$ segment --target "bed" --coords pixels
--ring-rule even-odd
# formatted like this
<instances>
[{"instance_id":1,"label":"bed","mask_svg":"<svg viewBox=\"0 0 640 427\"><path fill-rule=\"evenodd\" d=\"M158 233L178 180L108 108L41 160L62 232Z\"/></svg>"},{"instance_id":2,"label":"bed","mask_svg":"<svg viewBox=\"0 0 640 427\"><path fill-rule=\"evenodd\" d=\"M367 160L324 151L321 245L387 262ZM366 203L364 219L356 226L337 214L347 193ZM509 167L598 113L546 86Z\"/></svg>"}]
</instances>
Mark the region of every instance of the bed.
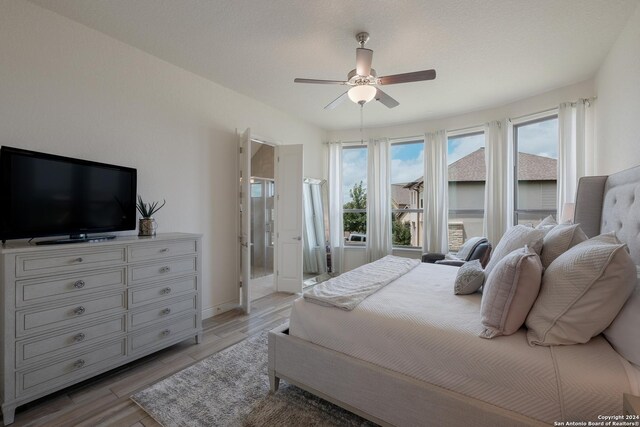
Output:
<instances>
[{"instance_id":1,"label":"bed","mask_svg":"<svg viewBox=\"0 0 640 427\"><path fill-rule=\"evenodd\" d=\"M491 340L480 339L480 294L465 296L452 295L452 285L457 269L433 264L422 264L367 298L351 312L310 303L301 298L294 302L290 323L269 333L269 372L272 390L276 391L279 379L283 379L381 425L544 425L559 421L598 421L598 416L622 414L622 393L639 394L639 370L617 353L601 335L582 345L546 347L529 346L523 329L513 335ZM640 167L606 177L588 177L581 180L578 188L575 219L590 237L603 232L613 231L628 245L635 263L640 265L640 243L639 239L640 203L634 204L636 193L640 202Z\"/></svg>"}]
</instances>

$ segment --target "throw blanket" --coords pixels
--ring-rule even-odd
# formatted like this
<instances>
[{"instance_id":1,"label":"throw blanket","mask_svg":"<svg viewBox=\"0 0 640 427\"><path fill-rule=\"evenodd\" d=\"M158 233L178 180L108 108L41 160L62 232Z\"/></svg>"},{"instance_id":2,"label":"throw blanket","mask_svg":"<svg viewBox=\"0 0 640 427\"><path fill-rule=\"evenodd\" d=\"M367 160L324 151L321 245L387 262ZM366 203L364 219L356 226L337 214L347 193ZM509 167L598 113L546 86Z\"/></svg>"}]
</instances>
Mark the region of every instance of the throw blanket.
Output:
<instances>
[{"instance_id":1,"label":"throw blanket","mask_svg":"<svg viewBox=\"0 0 640 427\"><path fill-rule=\"evenodd\" d=\"M420 264L419 260L393 256L389 255L381 259L357 268L327 281L314 286L311 290L304 292L303 297L307 301L321 305L338 307L344 310L353 310L361 301L414 268Z\"/></svg>"}]
</instances>

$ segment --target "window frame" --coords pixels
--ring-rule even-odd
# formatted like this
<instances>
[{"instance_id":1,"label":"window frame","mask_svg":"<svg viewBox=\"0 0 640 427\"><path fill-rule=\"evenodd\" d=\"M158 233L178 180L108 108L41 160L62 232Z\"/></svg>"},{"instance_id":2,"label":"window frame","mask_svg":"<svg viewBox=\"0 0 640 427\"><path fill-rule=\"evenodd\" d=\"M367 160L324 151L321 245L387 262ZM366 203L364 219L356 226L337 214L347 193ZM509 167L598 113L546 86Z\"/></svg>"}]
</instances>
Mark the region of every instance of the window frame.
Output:
<instances>
[{"instance_id":1,"label":"window frame","mask_svg":"<svg viewBox=\"0 0 640 427\"><path fill-rule=\"evenodd\" d=\"M416 241L419 243L422 238L424 223L424 217L422 228L420 226L420 218L424 216L424 210L421 206L422 202L418 193L417 202L418 208L404 209L397 209L391 208L391 214L392 250L422 250L422 246L408 246L396 245L393 241L393 215L399 213L417 213L417 223L418 223L416 232L418 233ZM411 137L407 138L401 138L389 139L389 165L391 162L391 150L394 145L401 145L422 144L424 150L425 141L423 137ZM424 183L425 175L424 160L423 162L422 172L423 186L423 192L424 190ZM391 187L392 183L390 181L389 192L391 192ZM391 175L391 167L388 174Z\"/></svg>"},{"instance_id":2,"label":"window frame","mask_svg":"<svg viewBox=\"0 0 640 427\"><path fill-rule=\"evenodd\" d=\"M519 153L518 146L518 129L522 127L555 119L558 120L558 112L556 111L542 116L538 116L527 119L526 117L520 120L516 123L512 123L514 156L513 173L514 173L513 206L513 216L512 214L513 226L518 225L518 214L531 214L545 216L552 215L557 218L558 206L555 210L537 209L518 209L518 157ZM558 183L556 178L556 188Z\"/></svg>"},{"instance_id":3,"label":"window frame","mask_svg":"<svg viewBox=\"0 0 640 427\"><path fill-rule=\"evenodd\" d=\"M452 132L447 134L447 152L448 154L450 140L455 139L482 135L485 137L484 148L486 151L486 134L484 128L477 128L473 129L469 129L465 131L457 132ZM458 215L458 214L481 215L484 221L485 213L485 208L484 204L482 209L452 209L448 205L447 214L447 227L449 223L451 214ZM448 168L450 166L447 160L447 192L449 189ZM485 162L485 177L484 184L486 189L486 159ZM449 241L449 251L451 247Z\"/></svg>"},{"instance_id":4,"label":"window frame","mask_svg":"<svg viewBox=\"0 0 640 427\"><path fill-rule=\"evenodd\" d=\"M341 205L342 229L344 247L352 248L355 247L365 247L369 229L369 220L366 207L365 209L345 209L344 207L345 201L343 200ZM366 230L364 234L365 238L364 240L357 240L351 241L344 237L345 232L344 225L344 215L348 213L364 213L366 221ZM341 161L344 162L344 151L365 148L367 157L366 158L368 163L369 150L369 146L367 142L364 143L360 142L354 142L352 143L343 143L341 150L343 151L341 154ZM344 163L340 164L341 170L341 176L343 173ZM367 187L367 197L368 195L368 185ZM354 234L363 234L361 233L351 233Z\"/></svg>"}]
</instances>

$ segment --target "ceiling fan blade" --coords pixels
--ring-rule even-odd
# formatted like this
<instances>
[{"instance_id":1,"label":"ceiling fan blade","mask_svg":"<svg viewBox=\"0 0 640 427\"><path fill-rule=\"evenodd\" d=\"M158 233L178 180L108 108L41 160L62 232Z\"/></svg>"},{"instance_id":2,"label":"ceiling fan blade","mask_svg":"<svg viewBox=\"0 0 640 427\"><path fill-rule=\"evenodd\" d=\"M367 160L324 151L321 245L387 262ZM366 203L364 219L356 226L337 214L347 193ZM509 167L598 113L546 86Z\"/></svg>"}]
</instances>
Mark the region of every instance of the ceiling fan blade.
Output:
<instances>
[{"instance_id":1,"label":"ceiling fan blade","mask_svg":"<svg viewBox=\"0 0 640 427\"><path fill-rule=\"evenodd\" d=\"M432 80L436 78L436 71L432 69L428 70L406 73L393 75L380 77L377 83L381 85L386 85L411 82L428 80Z\"/></svg>"},{"instance_id":2,"label":"ceiling fan blade","mask_svg":"<svg viewBox=\"0 0 640 427\"><path fill-rule=\"evenodd\" d=\"M296 83L301 83L322 84L335 84L344 85L348 83L346 81L330 80L308 79L304 78L295 78L294 81Z\"/></svg>"},{"instance_id":3,"label":"ceiling fan blade","mask_svg":"<svg viewBox=\"0 0 640 427\"><path fill-rule=\"evenodd\" d=\"M326 106L325 105L324 109L333 109L339 105L346 99L348 92L349 91L346 91Z\"/></svg>"},{"instance_id":4,"label":"ceiling fan blade","mask_svg":"<svg viewBox=\"0 0 640 427\"><path fill-rule=\"evenodd\" d=\"M384 105L389 108L393 108L399 105L399 104L400 103L378 88L376 88L377 92L375 96L376 101L380 102Z\"/></svg>"},{"instance_id":5,"label":"ceiling fan blade","mask_svg":"<svg viewBox=\"0 0 640 427\"><path fill-rule=\"evenodd\" d=\"M356 72L358 75L368 77L371 73L371 68L373 51L371 49L361 48L356 48Z\"/></svg>"}]
</instances>

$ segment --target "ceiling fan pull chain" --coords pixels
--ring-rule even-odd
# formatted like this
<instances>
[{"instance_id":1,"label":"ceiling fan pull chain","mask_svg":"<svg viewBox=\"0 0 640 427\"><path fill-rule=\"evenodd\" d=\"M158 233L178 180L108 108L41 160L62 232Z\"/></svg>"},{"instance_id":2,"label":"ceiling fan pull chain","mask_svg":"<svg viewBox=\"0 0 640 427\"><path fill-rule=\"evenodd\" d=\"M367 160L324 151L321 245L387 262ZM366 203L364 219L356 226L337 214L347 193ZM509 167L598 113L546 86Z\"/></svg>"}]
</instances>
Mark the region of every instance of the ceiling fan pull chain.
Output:
<instances>
[{"instance_id":1,"label":"ceiling fan pull chain","mask_svg":"<svg viewBox=\"0 0 640 427\"><path fill-rule=\"evenodd\" d=\"M364 103L360 103L361 110L360 111L360 128L361 140L361 144L364 144L363 131L363 109Z\"/></svg>"}]
</instances>

